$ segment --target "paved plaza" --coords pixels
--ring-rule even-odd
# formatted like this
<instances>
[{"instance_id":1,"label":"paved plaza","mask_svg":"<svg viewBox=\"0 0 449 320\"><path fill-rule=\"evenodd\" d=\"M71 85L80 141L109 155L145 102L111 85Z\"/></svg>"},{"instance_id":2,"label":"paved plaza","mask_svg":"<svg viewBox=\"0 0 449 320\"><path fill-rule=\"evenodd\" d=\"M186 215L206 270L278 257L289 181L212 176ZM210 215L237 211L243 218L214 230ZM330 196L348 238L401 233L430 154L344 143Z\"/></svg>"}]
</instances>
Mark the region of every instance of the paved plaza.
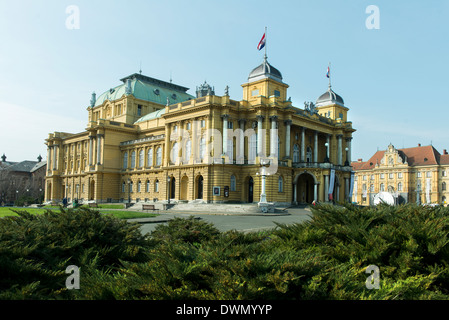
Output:
<instances>
[{"instance_id":1,"label":"paved plaza","mask_svg":"<svg viewBox=\"0 0 449 320\"><path fill-rule=\"evenodd\" d=\"M137 222L141 224L141 230L143 234L153 231L159 223L166 223L170 219L177 217L188 217L193 215L198 218L211 223L221 231L236 230L245 232L249 232L275 228L277 223L284 224L289 224L300 223L310 219L311 212L309 208L294 207L280 210L278 210L276 214L248 213L235 212L237 213L213 211L206 212L192 211L183 211L161 210L159 216L153 218L133 219L127 220L131 222Z\"/></svg>"}]
</instances>

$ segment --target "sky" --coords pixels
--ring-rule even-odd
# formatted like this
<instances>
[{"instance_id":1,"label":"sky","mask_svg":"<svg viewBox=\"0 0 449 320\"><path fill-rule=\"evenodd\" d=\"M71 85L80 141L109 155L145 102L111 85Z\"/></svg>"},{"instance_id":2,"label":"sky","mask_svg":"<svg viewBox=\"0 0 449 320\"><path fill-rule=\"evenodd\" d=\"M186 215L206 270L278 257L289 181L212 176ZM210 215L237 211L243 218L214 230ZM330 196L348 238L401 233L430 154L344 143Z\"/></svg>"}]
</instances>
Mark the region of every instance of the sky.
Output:
<instances>
[{"instance_id":1,"label":"sky","mask_svg":"<svg viewBox=\"0 0 449 320\"><path fill-rule=\"evenodd\" d=\"M0 0L0 154L5 154L8 161L36 160L39 154L47 158L45 141L49 133L57 131L76 133L86 130L88 116L87 109L93 91L99 94L121 83L119 79L142 70L142 74L191 88L188 92L194 96L196 87L206 81L214 87L217 95L223 95L227 85L231 99L241 100L243 93L241 85L246 82L250 72L263 61L263 51L257 51L257 45L267 26L267 60L281 72L294 106L303 108L305 101L315 101L328 88L327 67L331 64L332 89L341 96L349 109L348 119L357 131L353 135L352 158L367 160L378 150L385 150L390 143L399 148L432 144L440 153L449 148L447 124L449 35L449 0L414 1L352 0L277 1L249 0L107 1L20 0L14 1Z\"/></svg>"}]
</instances>

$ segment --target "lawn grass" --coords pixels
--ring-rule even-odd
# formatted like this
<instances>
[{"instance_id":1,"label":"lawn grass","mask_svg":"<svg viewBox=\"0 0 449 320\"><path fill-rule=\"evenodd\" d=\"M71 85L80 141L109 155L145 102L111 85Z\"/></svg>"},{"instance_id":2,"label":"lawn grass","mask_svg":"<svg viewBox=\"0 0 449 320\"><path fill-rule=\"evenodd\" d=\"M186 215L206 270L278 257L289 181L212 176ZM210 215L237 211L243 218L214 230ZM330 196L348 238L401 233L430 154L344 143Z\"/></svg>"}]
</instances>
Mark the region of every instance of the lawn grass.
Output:
<instances>
[{"instance_id":1,"label":"lawn grass","mask_svg":"<svg viewBox=\"0 0 449 320\"><path fill-rule=\"evenodd\" d=\"M116 209L114 208L110 208L104 209L100 208L99 211L104 214L110 214L120 219L146 218L159 216L158 214L142 212L138 211L112 210L109 209ZM54 210L55 211L59 211L59 207L51 206L47 206L42 208L30 208L26 207L22 208L14 207L0 207L0 217L11 216L16 216L17 214L11 210L23 211L27 211L31 214L40 214L44 213L46 209Z\"/></svg>"}]
</instances>

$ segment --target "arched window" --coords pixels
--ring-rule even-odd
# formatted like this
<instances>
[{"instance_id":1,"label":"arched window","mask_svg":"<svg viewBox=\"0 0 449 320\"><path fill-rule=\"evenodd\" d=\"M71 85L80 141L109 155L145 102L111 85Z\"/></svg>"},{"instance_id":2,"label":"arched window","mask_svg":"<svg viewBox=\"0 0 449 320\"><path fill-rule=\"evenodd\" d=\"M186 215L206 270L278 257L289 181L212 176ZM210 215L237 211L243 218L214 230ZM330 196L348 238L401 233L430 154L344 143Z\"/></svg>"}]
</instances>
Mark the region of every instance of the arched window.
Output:
<instances>
[{"instance_id":1,"label":"arched window","mask_svg":"<svg viewBox=\"0 0 449 320\"><path fill-rule=\"evenodd\" d=\"M191 141L190 139L186 141L185 152L184 157L184 159L187 163L190 159L191 155Z\"/></svg>"},{"instance_id":2,"label":"arched window","mask_svg":"<svg viewBox=\"0 0 449 320\"><path fill-rule=\"evenodd\" d=\"M156 165L159 166L162 164L162 151L161 147L159 147L156 152Z\"/></svg>"},{"instance_id":3,"label":"arched window","mask_svg":"<svg viewBox=\"0 0 449 320\"><path fill-rule=\"evenodd\" d=\"M257 155L257 134L253 133L249 138L249 149L248 160L250 163L254 163Z\"/></svg>"},{"instance_id":4,"label":"arched window","mask_svg":"<svg viewBox=\"0 0 449 320\"><path fill-rule=\"evenodd\" d=\"M147 157L147 165L148 167L152 167L153 165L153 148L149 148L148 150Z\"/></svg>"},{"instance_id":5,"label":"arched window","mask_svg":"<svg viewBox=\"0 0 449 320\"><path fill-rule=\"evenodd\" d=\"M170 155L171 157L170 162L172 163L176 163L178 158L179 152L178 144L176 141L173 145L171 155Z\"/></svg>"},{"instance_id":6,"label":"arched window","mask_svg":"<svg viewBox=\"0 0 449 320\"><path fill-rule=\"evenodd\" d=\"M382 182L380 185L380 192L386 191L385 190L384 185Z\"/></svg>"},{"instance_id":7,"label":"arched window","mask_svg":"<svg viewBox=\"0 0 449 320\"><path fill-rule=\"evenodd\" d=\"M148 180L146 180L146 185L145 192L150 192L150 181Z\"/></svg>"},{"instance_id":8,"label":"arched window","mask_svg":"<svg viewBox=\"0 0 449 320\"><path fill-rule=\"evenodd\" d=\"M402 191L402 184L403 183L399 182L397 187L397 191Z\"/></svg>"},{"instance_id":9,"label":"arched window","mask_svg":"<svg viewBox=\"0 0 449 320\"><path fill-rule=\"evenodd\" d=\"M141 192L141 181L139 180L137 184L137 192Z\"/></svg>"},{"instance_id":10,"label":"arched window","mask_svg":"<svg viewBox=\"0 0 449 320\"><path fill-rule=\"evenodd\" d=\"M156 178L154 185L154 192L158 192L159 190L159 182Z\"/></svg>"},{"instance_id":11,"label":"arched window","mask_svg":"<svg viewBox=\"0 0 449 320\"><path fill-rule=\"evenodd\" d=\"M123 169L126 169L128 166L128 152L125 152L123 158Z\"/></svg>"},{"instance_id":12,"label":"arched window","mask_svg":"<svg viewBox=\"0 0 449 320\"><path fill-rule=\"evenodd\" d=\"M129 192L132 193L133 191L133 182L130 182L129 185Z\"/></svg>"},{"instance_id":13,"label":"arched window","mask_svg":"<svg viewBox=\"0 0 449 320\"><path fill-rule=\"evenodd\" d=\"M139 152L139 168L142 168L144 165L144 151L142 148Z\"/></svg>"},{"instance_id":14,"label":"arched window","mask_svg":"<svg viewBox=\"0 0 449 320\"><path fill-rule=\"evenodd\" d=\"M236 177L233 175L231 175L230 182L230 191L236 191Z\"/></svg>"},{"instance_id":15,"label":"arched window","mask_svg":"<svg viewBox=\"0 0 449 320\"><path fill-rule=\"evenodd\" d=\"M300 161L300 149L298 144L294 144L293 149L293 162L296 163Z\"/></svg>"},{"instance_id":16,"label":"arched window","mask_svg":"<svg viewBox=\"0 0 449 320\"><path fill-rule=\"evenodd\" d=\"M443 182L442 185L442 191L446 191L446 182Z\"/></svg>"},{"instance_id":17,"label":"arched window","mask_svg":"<svg viewBox=\"0 0 449 320\"><path fill-rule=\"evenodd\" d=\"M233 157L234 159L233 152L233 137L231 137L231 138L227 140L227 154L229 158L230 163L233 163Z\"/></svg>"},{"instance_id":18,"label":"arched window","mask_svg":"<svg viewBox=\"0 0 449 320\"><path fill-rule=\"evenodd\" d=\"M312 162L312 150L310 146L307 147L306 157L306 161L307 163Z\"/></svg>"},{"instance_id":19,"label":"arched window","mask_svg":"<svg viewBox=\"0 0 449 320\"><path fill-rule=\"evenodd\" d=\"M200 139L200 158L203 159L205 158L206 152L206 142L204 137Z\"/></svg>"},{"instance_id":20,"label":"arched window","mask_svg":"<svg viewBox=\"0 0 449 320\"><path fill-rule=\"evenodd\" d=\"M374 184L371 184L370 187L370 192L374 192Z\"/></svg>"},{"instance_id":21,"label":"arched window","mask_svg":"<svg viewBox=\"0 0 449 320\"><path fill-rule=\"evenodd\" d=\"M126 191L126 184L124 181L122 184L122 193L125 193Z\"/></svg>"},{"instance_id":22,"label":"arched window","mask_svg":"<svg viewBox=\"0 0 449 320\"><path fill-rule=\"evenodd\" d=\"M136 164L136 152L134 151L132 151L131 158L131 168L135 168Z\"/></svg>"},{"instance_id":23,"label":"arched window","mask_svg":"<svg viewBox=\"0 0 449 320\"><path fill-rule=\"evenodd\" d=\"M283 180L282 176L279 176L278 181L278 192L283 192Z\"/></svg>"}]
</instances>

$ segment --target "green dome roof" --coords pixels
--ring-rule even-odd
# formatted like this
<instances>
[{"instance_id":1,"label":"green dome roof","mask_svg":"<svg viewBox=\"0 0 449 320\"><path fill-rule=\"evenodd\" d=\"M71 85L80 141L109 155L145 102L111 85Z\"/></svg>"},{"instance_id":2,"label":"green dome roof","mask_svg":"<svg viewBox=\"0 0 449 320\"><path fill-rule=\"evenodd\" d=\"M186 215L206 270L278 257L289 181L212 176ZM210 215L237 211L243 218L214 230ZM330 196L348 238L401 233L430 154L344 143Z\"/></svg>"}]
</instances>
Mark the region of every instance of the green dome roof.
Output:
<instances>
[{"instance_id":1,"label":"green dome roof","mask_svg":"<svg viewBox=\"0 0 449 320\"><path fill-rule=\"evenodd\" d=\"M168 97L170 104L181 102L192 99L195 97L185 92L189 89L187 88L139 74L134 74L120 80L124 82L121 85L114 87L100 95L96 100L94 106L102 105L106 100L113 101L122 97L123 95L132 94L138 99L154 102L159 104L166 105ZM127 92L127 83L130 79L130 92Z\"/></svg>"}]
</instances>

